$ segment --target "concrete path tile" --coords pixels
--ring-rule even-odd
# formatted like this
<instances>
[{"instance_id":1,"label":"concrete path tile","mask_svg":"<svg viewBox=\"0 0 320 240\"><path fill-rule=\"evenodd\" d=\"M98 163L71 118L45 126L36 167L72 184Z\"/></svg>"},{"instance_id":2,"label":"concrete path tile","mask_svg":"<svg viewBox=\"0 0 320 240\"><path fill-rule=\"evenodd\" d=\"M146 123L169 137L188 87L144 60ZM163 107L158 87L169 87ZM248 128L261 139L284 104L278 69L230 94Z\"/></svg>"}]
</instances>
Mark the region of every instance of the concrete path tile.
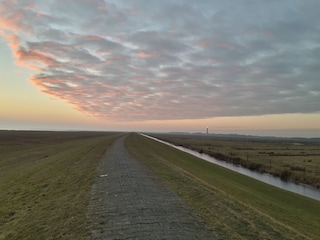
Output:
<instances>
[{"instance_id":1,"label":"concrete path tile","mask_svg":"<svg viewBox=\"0 0 320 240\"><path fill-rule=\"evenodd\" d=\"M101 160L97 172L97 176L92 187L90 207L88 215L90 219L94 224L94 230L92 234L92 239L181 239L214 239L216 238L213 232L207 230L206 228L192 212L170 188L166 186L157 178L153 175L151 171L130 156L124 145L125 137L116 141Z\"/></svg>"}]
</instances>

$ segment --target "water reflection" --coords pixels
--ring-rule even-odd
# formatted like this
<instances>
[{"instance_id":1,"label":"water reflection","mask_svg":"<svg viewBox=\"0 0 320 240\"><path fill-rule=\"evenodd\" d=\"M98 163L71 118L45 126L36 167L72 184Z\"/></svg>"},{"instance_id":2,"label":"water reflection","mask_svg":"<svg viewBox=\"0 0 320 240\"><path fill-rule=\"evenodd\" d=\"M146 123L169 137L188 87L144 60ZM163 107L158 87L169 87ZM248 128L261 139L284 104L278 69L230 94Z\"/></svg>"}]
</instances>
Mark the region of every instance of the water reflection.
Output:
<instances>
[{"instance_id":1,"label":"water reflection","mask_svg":"<svg viewBox=\"0 0 320 240\"><path fill-rule=\"evenodd\" d=\"M218 160L206 154L200 153L190 149L181 146L177 146L172 144L150 136L144 134L140 134L144 136L165 144L173 147L177 149L202 159L215 164L226 168L239 173L250 177L263 182L282 189L302 195L310 198L315 199L320 201L320 190L307 185L297 184L292 182L280 180L282 179L267 173L261 173L239 166L241 165L236 165L224 161Z\"/></svg>"}]
</instances>

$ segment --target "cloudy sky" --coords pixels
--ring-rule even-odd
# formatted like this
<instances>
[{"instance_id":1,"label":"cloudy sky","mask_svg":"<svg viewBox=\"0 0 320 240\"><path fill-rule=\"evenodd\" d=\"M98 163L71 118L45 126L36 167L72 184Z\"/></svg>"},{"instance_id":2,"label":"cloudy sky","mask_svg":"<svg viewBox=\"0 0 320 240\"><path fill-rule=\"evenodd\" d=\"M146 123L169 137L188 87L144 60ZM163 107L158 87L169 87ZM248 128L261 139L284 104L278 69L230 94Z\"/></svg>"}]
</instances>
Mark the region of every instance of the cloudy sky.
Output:
<instances>
[{"instance_id":1,"label":"cloudy sky","mask_svg":"<svg viewBox=\"0 0 320 240\"><path fill-rule=\"evenodd\" d=\"M0 0L0 64L2 101L1 105L3 129L12 123L24 120L37 123L49 121L60 123L62 129L64 122L72 125L75 120L81 127L81 121L88 126L98 124L101 128L130 126L142 131L147 124L149 129L178 130L186 130L197 125L193 130L205 129L207 125L216 130L219 126L231 130L250 129L250 124L255 129L283 129L317 129L320 134L320 2L316 0L195 0L164 0L160 1L146 0L117 1L97 0L26 0L22 1ZM27 116L28 109L34 114L34 118Z\"/></svg>"}]
</instances>

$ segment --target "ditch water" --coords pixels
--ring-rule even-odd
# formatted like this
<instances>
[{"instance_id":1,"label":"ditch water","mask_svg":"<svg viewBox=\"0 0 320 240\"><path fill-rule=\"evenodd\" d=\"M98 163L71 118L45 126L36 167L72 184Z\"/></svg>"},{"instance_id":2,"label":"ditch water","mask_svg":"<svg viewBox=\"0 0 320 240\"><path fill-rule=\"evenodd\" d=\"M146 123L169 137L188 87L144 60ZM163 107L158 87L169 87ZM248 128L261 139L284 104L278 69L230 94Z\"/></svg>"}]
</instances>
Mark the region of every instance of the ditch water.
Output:
<instances>
[{"instance_id":1,"label":"ditch water","mask_svg":"<svg viewBox=\"0 0 320 240\"><path fill-rule=\"evenodd\" d=\"M284 181L279 178L267 173L261 173L230 163L220 160L218 160L206 154L203 154L187 148L181 146L177 146L172 144L150 136L143 134L141 135L157 141L173 147L177 149L190 154L199 158L234 171L247 176L263 182L282 189L302 195L320 201L320 190L308 185L298 184L288 181Z\"/></svg>"}]
</instances>

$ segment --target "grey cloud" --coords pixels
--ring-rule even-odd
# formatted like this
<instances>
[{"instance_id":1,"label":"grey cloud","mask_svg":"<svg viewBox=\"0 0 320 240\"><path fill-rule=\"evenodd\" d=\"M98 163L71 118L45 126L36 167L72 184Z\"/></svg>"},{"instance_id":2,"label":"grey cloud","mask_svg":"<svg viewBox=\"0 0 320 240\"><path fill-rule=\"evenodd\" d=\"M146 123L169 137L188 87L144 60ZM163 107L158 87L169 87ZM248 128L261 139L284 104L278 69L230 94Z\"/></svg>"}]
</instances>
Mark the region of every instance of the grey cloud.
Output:
<instances>
[{"instance_id":1,"label":"grey cloud","mask_svg":"<svg viewBox=\"0 0 320 240\"><path fill-rule=\"evenodd\" d=\"M187 46L185 43L178 41L175 40L173 36L172 36L168 33L164 32L148 31L145 31L141 32L137 32L133 34L132 38L129 39L132 43L138 46L142 49L145 49L153 52L162 53L173 53L171 52L177 53L186 50Z\"/></svg>"},{"instance_id":2,"label":"grey cloud","mask_svg":"<svg viewBox=\"0 0 320 240\"><path fill-rule=\"evenodd\" d=\"M63 99L90 115L116 121L168 119L190 119L220 116L236 116L281 113L320 112L320 71L319 28L316 21L320 18L315 9L320 8L317 0L311 0L306 3L296 0L285 0L260 2L251 0L215 1L104 1L100 0L82 1L69 1L30 1L36 7L28 8L18 3L5 1L8 6L0 11L0 23L9 21L5 30L17 33L21 40L18 60L26 66L37 63L40 70L31 80L46 93ZM8 18L13 15L23 16L25 20L24 24L19 24L20 19Z\"/></svg>"}]
</instances>

